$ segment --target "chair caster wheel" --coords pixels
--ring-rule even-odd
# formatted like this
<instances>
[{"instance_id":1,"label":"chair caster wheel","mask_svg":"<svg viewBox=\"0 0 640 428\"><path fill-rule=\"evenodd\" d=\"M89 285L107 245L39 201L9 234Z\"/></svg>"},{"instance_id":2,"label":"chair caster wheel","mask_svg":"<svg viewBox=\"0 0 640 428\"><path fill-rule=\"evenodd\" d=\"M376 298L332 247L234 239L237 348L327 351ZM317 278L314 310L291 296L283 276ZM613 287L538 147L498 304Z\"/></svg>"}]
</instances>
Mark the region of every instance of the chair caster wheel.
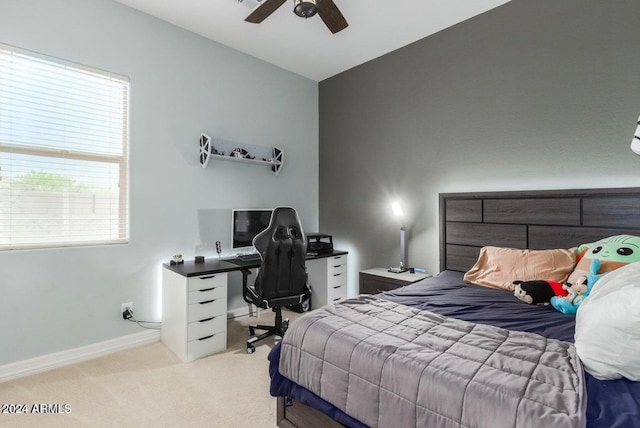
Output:
<instances>
[{"instance_id":1,"label":"chair caster wheel","mask_svg":"<svg viewBox=\"0 0 640 428\"><path fill-rule=\"evenodd\" d=\"M247 347L247 353L250 354L251 354L255 352L255 347L253 346L249 346L251 347Z\"/></svg>"}]
</instances>

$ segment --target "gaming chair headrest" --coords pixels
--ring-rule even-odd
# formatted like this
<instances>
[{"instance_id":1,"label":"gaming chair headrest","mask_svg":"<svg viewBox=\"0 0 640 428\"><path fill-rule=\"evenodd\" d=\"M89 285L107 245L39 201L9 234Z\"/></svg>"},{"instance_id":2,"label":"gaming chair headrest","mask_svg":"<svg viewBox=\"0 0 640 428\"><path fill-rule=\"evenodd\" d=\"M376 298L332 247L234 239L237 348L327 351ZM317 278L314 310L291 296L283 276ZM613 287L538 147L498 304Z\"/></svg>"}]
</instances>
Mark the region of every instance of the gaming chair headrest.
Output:
<instances>
[{"instance_id":1,"label":"gaming chair headrest","mask_svg":"<svg viewBox=\"0 0 640 428\"><path fill-rule=\"evenodd\" d=\"M306 252L306 238L303 231L299 217L295 209L288 207L278 207L273 210L269 226L255 237L253 241L253 245L262 256L267 249L270 241L277 241L289 238L295 240L297 245L302 245L303 252Z\"/></svg>"}]
</instances>

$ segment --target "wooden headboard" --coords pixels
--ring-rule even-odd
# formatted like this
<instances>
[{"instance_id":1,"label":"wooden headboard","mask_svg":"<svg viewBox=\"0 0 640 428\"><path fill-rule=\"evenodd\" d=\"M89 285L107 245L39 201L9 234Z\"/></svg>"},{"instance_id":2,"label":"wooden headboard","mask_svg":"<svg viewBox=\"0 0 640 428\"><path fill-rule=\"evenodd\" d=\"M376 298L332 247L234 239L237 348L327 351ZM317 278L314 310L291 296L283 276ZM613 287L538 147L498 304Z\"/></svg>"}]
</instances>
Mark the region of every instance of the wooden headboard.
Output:
<instances>
[{"instance_id":1,"label":"wooden headboard","mask_svg":"<svg viewBox=\"0 0 640 428\"><path fill-rule=\"evenodd\" d=\"M616 234L631 234L640 236L640 188L604 188L598 189L486 192L476 193L448 193L439 195L440 223L440 270L467 271L476 262L481 246L491 246L537 249L568 248Z\"/></svg>"}]
</instances>

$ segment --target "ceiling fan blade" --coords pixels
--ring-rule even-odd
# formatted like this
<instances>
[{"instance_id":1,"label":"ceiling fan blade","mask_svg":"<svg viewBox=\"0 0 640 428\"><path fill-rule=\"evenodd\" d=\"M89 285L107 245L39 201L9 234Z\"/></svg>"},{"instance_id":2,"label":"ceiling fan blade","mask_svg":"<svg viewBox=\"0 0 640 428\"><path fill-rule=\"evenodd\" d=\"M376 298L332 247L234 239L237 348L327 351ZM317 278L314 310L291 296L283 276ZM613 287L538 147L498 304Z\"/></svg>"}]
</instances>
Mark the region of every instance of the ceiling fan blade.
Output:
<instances>
[{"instance_id":1,"label":"ceiling fan blade","mask_svg":"<svg viewBox=\"0 0 640 428\"><path fill-rule=\"evenodd\" d=\"M319 2L318 13L321 18L325 24L329 29L334 34L346 28L348 24L346 20L338 8L332 0L323 0Z\"/></svg>"},{"instance_id":2,"label":"ceiling fan blade","mask_svg":"<svg viewBox=\"0 0 640 428\"><path fill-rule=\"evenodd\" d=\"M247 22L256 23L260 23L274 12L288 0L265 0L244 20Z\"/></svg>"}]
</instances>

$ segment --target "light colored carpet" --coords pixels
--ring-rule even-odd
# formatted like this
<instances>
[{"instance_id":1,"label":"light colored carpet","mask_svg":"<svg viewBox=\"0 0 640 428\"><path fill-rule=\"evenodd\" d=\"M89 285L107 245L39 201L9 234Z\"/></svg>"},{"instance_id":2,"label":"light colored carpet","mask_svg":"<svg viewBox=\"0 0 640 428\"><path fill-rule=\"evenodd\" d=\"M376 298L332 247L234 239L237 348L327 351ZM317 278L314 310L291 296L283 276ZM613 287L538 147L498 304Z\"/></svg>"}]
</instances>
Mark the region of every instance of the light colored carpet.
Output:
<instances>
[{"instance_id":1,"label":"light colored carpet","mask_svg":"<svg viewBox=\"0 0 640 428\"><path fill-rule=\"evenodd\" d=\"M159 342L24 378L0 384L0 401L4 404L26 404L30 412L34 404L68 404L71 413L61 414L0 414L0 426L5 427L232 427L276 427L276 399L269 395L268 354L278 339L270 338L257 343L255 354L246 354L247 324L256 323L273 324L273 311L263 310L260 317L244 317L228 321L228 346L226 351L189 363L183 363L167 348ZM283 315L293 321L299 314L283 310Z\"/></svg>"}]
</instances>

